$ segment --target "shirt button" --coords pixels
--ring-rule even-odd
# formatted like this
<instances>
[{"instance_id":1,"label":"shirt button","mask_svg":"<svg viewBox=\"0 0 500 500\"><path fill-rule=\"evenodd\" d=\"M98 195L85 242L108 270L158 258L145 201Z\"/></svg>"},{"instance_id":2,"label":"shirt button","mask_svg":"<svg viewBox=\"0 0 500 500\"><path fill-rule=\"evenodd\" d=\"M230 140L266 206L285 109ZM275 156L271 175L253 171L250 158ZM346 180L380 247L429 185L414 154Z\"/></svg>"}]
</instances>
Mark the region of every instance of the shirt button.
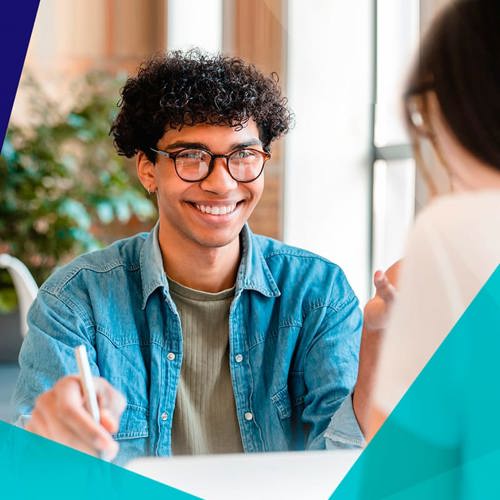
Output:
<instances>
[{"instance_id":1,"label":"shirt button","mask_svg":"<svg viewBox=\"0 0 500 500\"><path fill-rule=\"evenodd\" d=\"M253 420L253 414L250 412L246 412L244 415L245 420L249 421Z\"/></svg>"},{"instance_id":2,"label":"shirt button","mask_svg":"<svg viewBox=\"0 0 500 500\"><path fill-rule=\"evenodd\" d=\"M243 355L239 354L235 355L235 360L237 363L241 363L243 360Z\"/></svg>"},{"instance_id":3,"label":"shirt button","mask_svg":"<svg viewBox=\"0 0 500 500\"><path fill-rule=\"evenodd\" d=\"M173 361L175 358L175 354L171 352L170 351L167 355L167 359L170 361Z\"/></svg>"},{"instance_id":4,"label":"shirt button","mask_svg":"<svg viewBox=\"0 0 500 500\"><path fill-rule=\"evenodd\" d=\"M162 421L166 421L168 418L168 414L167 412L163 412L161 415L161 417Z\"/></svg>"}]
</instances>

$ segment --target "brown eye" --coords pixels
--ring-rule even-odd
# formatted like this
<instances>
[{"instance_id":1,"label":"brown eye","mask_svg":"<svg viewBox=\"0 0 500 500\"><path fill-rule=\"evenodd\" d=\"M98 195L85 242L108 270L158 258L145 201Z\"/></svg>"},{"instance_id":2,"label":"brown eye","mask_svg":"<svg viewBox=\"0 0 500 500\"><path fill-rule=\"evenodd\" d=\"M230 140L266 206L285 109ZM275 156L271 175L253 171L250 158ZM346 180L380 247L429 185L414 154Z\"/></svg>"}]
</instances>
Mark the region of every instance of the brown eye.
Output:
<instances>
[{"instance_id":1,"label":"brown eye","mask_svg":"<svg viewBox=\"0 0 500 500\"><path fill-rule=\"evenodd\" d=\"M208 157L209 156L205 151L199 150L186 150L181 152L177 155L177 159L183 161L205 161Z\"/></svg>"},{"instance_id":2,"label":"brown eye","mask_svg":"<svg viewBox=\"0 0 500 500\"><path fill-rule=\"evenodd\" d=\"M248 149L237 150L231 157L232 159L243 160L253 160L257 158L258 156L256 152L252 150Z\"/></svg>"}]
</instances>

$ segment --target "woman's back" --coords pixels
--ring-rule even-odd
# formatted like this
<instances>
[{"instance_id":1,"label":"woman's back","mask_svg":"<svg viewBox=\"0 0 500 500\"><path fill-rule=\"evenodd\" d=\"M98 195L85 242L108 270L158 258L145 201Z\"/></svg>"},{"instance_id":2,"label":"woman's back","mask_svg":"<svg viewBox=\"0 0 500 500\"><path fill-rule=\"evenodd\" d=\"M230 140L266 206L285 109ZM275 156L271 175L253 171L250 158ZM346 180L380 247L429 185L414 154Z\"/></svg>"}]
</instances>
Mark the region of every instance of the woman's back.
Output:
<instances>
[{"instance_id":1,"label":"woman's back","mask_svg":"<svg viewBox=\"0 0 500 500\"><path fill-rule=\"evenodd\" d=\"M379 362L378 382L374 396L376 406L385 412L390 413L404 393L500 263L500 190L481 190L447 196L437 199L420 214L410 235L399 284L400 291L387 329Z\"/></svg>"}]
</instances>

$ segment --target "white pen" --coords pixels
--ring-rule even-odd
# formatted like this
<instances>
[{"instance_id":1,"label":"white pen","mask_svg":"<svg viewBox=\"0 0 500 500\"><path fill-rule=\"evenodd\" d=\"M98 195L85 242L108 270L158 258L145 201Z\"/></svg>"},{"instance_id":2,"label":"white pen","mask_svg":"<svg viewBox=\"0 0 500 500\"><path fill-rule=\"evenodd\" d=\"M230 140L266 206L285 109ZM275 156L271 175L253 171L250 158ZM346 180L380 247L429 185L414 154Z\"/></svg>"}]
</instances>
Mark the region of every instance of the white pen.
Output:
<instances>
[{"instance_id":1,"label":"white pen","mask_svg":"<svg viewBox=\"0 0 500 500\"><path fill-rule=\"evenodd\" d=\"M75 355L79 370L80 378L85 400L86 409L90 414L95 422L99 424L100 422L100 415L95 388L88 360L86 348L83 344L75 348Z\"/></svg>"}]
</instances>

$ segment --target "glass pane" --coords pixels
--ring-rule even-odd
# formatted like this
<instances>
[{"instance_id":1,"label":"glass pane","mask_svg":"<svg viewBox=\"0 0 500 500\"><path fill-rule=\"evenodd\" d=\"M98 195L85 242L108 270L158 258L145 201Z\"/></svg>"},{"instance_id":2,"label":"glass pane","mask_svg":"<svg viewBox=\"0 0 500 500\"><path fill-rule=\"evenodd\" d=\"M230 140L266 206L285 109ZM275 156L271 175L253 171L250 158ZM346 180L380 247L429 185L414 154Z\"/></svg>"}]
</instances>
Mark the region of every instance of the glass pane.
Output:
<instances>
[{"instance_id":1,"label":"glass pane","mask_svg":"<svg viewBox=\"0 0 500 500\"><path fill-rule=\"evenodd\" d=\"M374 165L373 232L374 251L373 256L374 269L385 269L402 257L407 234L415 213L415 163L413 159L390 161L378 160Z\"/></svg>"},{"instance_id":2,"label":"glass pane","mask_svg":"<svg viewBox=\"0 0 500 500\"><path fill-rule=\"evenodd\" d=\"M377 80L376 113L375 122L375 144L380 147L391 144L406 143L408 140L402 118L401 97L404 83L419 40L419 0L377 0Z\"/></svg>"}]
</instances>

